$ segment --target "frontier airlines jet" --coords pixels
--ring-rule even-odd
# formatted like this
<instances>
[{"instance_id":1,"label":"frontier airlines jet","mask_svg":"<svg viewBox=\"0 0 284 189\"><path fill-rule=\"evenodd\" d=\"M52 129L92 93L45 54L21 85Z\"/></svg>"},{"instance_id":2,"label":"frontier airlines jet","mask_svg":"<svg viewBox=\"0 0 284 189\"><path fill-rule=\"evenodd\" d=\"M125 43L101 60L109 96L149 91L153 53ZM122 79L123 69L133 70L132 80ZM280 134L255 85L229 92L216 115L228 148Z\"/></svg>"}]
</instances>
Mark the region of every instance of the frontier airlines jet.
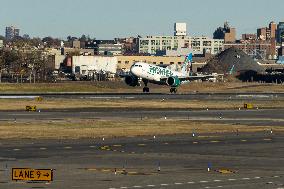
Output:
<instances>
[{"instance_id":1,"label":"frontier airlines jet","mask_svg":"<svg viewBox=\"0 0 284 189\"><path fill-rule=\"evenodd\" d=\"M130 69L130 73L126 75L121 75L121 77L125 77L125 83L130 86L136 87L137 86L141 86L141 82L142 80L145 86L143 89L143 92L146 93L150 92L150 90L147 86L148 83L152 83L162 85L167 85L171 87L170 90L171 93L176 93L177 91L177 87L178 87L182 84L190 82L194 80L204 79L208 78L212 78L215 76L211 75L205 75L197 76L191 75L192 63L192 53L191 53L187 56L186 56L185 60L181 68L181 72L171 70L168 66L166 68L142 62L136 62L132 65Z\"/></svg>"}]
</instances>

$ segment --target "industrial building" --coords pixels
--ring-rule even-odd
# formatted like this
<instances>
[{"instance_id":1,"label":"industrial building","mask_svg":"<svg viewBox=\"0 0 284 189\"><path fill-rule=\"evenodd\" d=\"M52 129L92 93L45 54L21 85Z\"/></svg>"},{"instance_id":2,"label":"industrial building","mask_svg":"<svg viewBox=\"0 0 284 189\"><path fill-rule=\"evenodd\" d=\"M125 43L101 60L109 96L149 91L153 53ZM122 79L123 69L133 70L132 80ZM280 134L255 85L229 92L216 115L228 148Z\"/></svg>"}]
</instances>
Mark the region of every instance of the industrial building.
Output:
<instances>
[{"instance_id":1,"label":"industrial building","mask_svg":"<svg viewBox=\"0 0 284 189\"><path fill-rule=\"evenodd\" d=\"M10 40L14 38L19 36L20 34L20 29L17 28L13 26L8 26L10 27L6 27L5 34L5 38L8 40Z\"/></svg>"},{"instance_id":2,"label":"industrial building","mask_svg":"<svg viewBox=\"0 0 284 189\"><path fill-rule=\"evenodd\" d=\"M170 65L178 67L181 66L185 59L185 57L183 56L178 57L158 56L117 56L117 68L118 70L129 71L131 66L136 62L145 62L150 64L159 65ZM200 58L196 58L194 57L193 61L195 61L192 68L194 72L196 72L202 67L206 64L206 57Z\"/></svg>"},{"instance_id":3,"label":"industrial building","mask_svg":"<svg viewBox=\"0 0 284 189\"><path fill-rule=\"evenodd\" d=\"M279 22L279 23L277 27L277 42L280 43L284 42L284 22Z\"/></svg>"},{"instance_id":4,"label":"industrial building","mask_svg":"<svg viewBox=\"0 0 284 189\"><path fill-rule=\"evenodd\" d=\"M219 27L214 31L213 36L214 39L223 39L225 43L234 43L236 40L236 29L231 27L230 27L228 22L225 22L224 25L224 27Z\"/></svg>"},{"instance_id":5,"label":"industrial building","mask_svg":"<svg viewBox=\"0 0 284 189\"><path fill-rule=\"evenodd\" d=\"M95 41L88 42L86 43L85 48L89 49L93 49L96 56L97 55L109 55L107 56L114 55L121 55L123 52L123 45L114 40L93 40Z\"/></svg>"},{"instance_id":6,"label":"industrial building","mask_svg":"<svg viewBox=\"0 0 284 189\"><path fill-rule=\"evenodd\" d=\"M106 56L73 56L72 59L71 65L73 74L77 74L86 76L87 75L93 75L94 73L101 72L105 72L116 73L117 67L117 59L116 57Z\"/></svg>"},{"instance_id":7,"label":"industrial building","mask_svg":"<svg viewBox=\"0 0 284 189\"><path fill-rule=\"evenodd\" d=\"M212 38L202 36L202 37L177 36L148 36L145 38L140 38L139 41L139 53L155 55L159 51L175 50L177 49L188 48L193 50L193 52L205 52L213 54L217 54L223 50L224 48L224 40L220 39L210 39Z\"/></svg>"}]
</instances>

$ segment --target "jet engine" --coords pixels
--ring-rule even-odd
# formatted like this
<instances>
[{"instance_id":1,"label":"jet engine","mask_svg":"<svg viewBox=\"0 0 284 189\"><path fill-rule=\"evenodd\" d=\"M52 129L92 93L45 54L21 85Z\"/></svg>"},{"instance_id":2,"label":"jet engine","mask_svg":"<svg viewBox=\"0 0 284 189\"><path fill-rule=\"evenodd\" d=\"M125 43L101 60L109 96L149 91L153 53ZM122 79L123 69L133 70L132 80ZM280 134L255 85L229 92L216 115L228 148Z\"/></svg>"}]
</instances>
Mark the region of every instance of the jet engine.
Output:
<instances>
[{"instance_id":1,"label":"jet engine","mask_svg":"<svg viewBox=\"0 0 284 189\"><path fill-rule=\"evenodd\" d=\"M128 76L126 77L125 78L125 83L130 86L135 87L135 86L139 86L138 78L135 76Z\"/></svg>"},{"instance_id":2,"label":"jet engine","mask_svg":"<svg viewBox=\"0 0 284 189\"><path fill-rule=\"evenodd\" d=\"M168 83L166 84L172 87L176 87L180 86L181 82L179 78L177 77L169 77L166 82Z\"/></svg>"}]
</instances>

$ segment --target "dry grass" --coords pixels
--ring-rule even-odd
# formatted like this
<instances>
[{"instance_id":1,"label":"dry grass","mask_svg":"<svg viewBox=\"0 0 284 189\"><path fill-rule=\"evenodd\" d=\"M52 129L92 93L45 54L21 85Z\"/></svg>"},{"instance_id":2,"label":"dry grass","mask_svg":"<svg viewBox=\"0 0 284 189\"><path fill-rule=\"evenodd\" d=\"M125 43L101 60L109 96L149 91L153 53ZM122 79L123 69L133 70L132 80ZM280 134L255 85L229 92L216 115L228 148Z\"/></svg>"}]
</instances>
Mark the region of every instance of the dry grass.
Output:
<instances>
[{"instance_id":1,"label":"dry grass","mask_svg":"<svg viewBox=\"0 0 284 189\"><path fill-rule=\"evenodd\" d=\"M242 100L237 101L233 100L177 100L173 99L169 100L143 100L143 101L135 99L45 99L41 102L37 102L36 100L32 99L0 99L0 110L25 110L25 106L29 105L33 106L34 104L39 109L43 110L50 109L59 109L82 108L117 108L140 109L166 109L170 108L175 109L202 109L206 108L213 109L238 109L239 107L243 107L243 103L252 103L255 107L264 108L284 108L284 101L278 100L269 100L265 101L249 100L246 101Z\"/></svg>"},{"instance_id":2,"label":"dry grass","mask_svg":"<svg viewBox=\"0 0 284 189\"><path fill-rule=\"evenodd\" d=\"M10 93L33 92L99 92L130 92L139 93L142 91L142 87L137 87L135 88L127 86L123 81L118 82L79 82L57 83L41 83L31 84L27 83L23 84L14 84L0 83L0 92L3 93L12 92ZM199 83L193 82L189 84L183 85L179 88L179 93L186 93L194 91L205 92L261 92L284 92L284 88L283 85L270 84L248 83L237 82L217 83L211 83L207 82ZM167 86L150 85L151 92L156 92L169 93L169 87Z\"/></svg>"},{"instance_id":3,"label":"dry grass","mask_svg":"<svg viewBox=\"0 0 284 189\"><path fill-rule=\"evenodd\" d=\"M99 120L64 120L66 121L54 122L36 122L0 123L0 131L2 139L13 138L51 139L72 139L83 138L106 137L116 137L125 136L129 137L133 136L150 135L184 134L189 134L194 131L198 133L217 133L236 132L237 128L241 132L255 132L269 130L272 128L263 126L259 127L250 126L250 127L242 125L214 124L205 122L198 122L179 120L117 120L113 121ZM282 132L284 131L284 127L273 127L274 131Z\"/></svg>"}]
</instances>

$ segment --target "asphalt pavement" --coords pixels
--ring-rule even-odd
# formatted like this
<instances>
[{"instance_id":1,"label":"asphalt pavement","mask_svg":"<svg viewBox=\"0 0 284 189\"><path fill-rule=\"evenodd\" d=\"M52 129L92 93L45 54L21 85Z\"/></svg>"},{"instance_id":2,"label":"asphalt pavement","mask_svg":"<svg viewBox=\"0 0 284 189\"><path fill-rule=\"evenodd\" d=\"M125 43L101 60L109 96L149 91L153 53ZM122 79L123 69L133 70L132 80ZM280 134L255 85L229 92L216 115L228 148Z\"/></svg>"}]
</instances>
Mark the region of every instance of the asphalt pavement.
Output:
<instances>
[{"instance_id":1,"label":"asphalt pavement","mask_svg":"<svg viewBox=\"0 0 284 189\"><path fill-rule=\"evenodd\" d=\"M242 134L204 135L198 135L194 137L190 135L158 136L127 138L103 138L72 140L2 140L0 147L0 189L45 188L80 188L113 189L146 188L176 189L183 188L284 188L284 150L283 146L284 135L280 133L240 133ZM54 180L50 183L31 183L11 181L11 171L12 167L45 168L54 169ZM211 170L208 172L208 165Z\"/></svg>"}]
</instances>

